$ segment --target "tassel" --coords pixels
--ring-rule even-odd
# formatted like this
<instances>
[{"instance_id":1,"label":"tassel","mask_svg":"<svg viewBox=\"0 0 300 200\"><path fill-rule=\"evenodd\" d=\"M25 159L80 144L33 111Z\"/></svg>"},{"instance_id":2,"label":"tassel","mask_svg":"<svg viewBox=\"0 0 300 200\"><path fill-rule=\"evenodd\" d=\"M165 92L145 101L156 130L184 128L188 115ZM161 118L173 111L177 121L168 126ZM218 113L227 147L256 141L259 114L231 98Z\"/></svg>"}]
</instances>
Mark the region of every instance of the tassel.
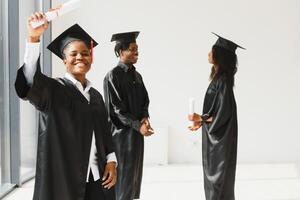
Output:
<instances>
[{"instance_id":1,"label":"tassel","mask_svg":"<svg viewBox=\"0 0 300 200\"><path fill-rule=\"evenodd\" d=\"M90 50L91 60L91 65L93 62L93 41L91 38L90 46Z\"/></svg>"}]
</instances>

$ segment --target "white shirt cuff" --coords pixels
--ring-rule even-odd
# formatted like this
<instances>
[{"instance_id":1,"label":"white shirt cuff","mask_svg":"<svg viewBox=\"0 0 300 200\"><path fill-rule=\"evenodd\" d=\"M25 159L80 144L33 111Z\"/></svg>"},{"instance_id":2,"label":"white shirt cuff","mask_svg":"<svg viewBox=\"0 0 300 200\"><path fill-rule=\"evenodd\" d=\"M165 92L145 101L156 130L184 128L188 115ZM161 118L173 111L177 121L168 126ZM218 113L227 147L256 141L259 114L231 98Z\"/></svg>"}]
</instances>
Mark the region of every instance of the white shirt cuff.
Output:
<instances>
[{"instance_id":1,"label":"white shirt cuff","mask_svg":"<svg viewBox=\"0 0 300 200\"><path fill-rule=\"evenodd\" d=\"M24 59L24 66L23 71L26 79L28 83L28 85L32 85L33 81L33 78L36 71L38 58L39 58L40 50L40 43L32 43L26 42L26 45Z\"/></svg>"},{"instance_id":2,"label":"white shirt cuff","mask_svg":"<svg viewBox=\"0 0 300 200\"><path fill-rule=\"evenodd\" d=\"M114 152L111 153L106 156L107 162L107 163L112 162L116 162L117 165L117 160L116 156Z\"/></svg>"},{"instance_id":3,"label":"white shirt cuff","mask_svg":"<svg viewBox=\"0 0 300 200\"><path fill-rule=\"evenodd\" d=\"M36 43L32 43L26 42L25 52L24 59L24 63L27 64L31 65L36 64L37 61L39 57L40 51L40 42Z\"/></svg>"}]
</instances>

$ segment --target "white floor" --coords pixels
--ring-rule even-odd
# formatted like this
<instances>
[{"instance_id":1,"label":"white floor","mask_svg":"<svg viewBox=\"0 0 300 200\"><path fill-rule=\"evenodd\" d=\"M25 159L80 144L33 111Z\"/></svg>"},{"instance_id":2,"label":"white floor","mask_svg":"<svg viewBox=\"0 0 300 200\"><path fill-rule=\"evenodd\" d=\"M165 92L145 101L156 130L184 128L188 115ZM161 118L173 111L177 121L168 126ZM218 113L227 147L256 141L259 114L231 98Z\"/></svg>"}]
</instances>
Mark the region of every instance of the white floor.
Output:
<instances>
[{"instance_id":1,"label":"white floor","mask_svg":"<svg viewBox=\"0 0 300 200\"><path fill-rule=\"evenodd\" d=\"M238 165L237 171L236 188L236 200L300 200L300 165L292 164L264 164ZM144 171L141 200L204 200L203 182L202 175L202 170L200 165L170 165L166 166L151 166L145 167ZM2 200L31 200L32 196L34 181L30 181L22 186L22 187L15 190Z\"/></svg>"}]
</instances>

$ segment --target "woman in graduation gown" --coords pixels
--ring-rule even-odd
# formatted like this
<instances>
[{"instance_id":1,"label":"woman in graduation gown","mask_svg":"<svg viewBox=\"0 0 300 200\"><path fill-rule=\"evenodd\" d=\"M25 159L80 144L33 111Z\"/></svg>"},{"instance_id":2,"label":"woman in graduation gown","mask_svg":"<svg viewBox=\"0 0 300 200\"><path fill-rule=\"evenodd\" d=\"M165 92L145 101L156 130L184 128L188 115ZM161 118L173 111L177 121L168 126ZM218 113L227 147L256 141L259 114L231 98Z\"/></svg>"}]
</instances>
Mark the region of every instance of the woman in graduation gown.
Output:
<instances>
[{"instance_id":1,"label":"woman in graduation gown","mask_svg":"<svg viewBox=\"0 0 300 200\"><path fill-rule=\"evenodd\" d=\"M90 51L97 43L77 24L73 25L56 38L47 48L62 59L67 71L64 78L55 79L48 77L41 72L39 60L39 39L48 26L47 22L43 25L37 28L33 29L31 25L31 21L36 21L45 20L45 16L40 13L34 13L28 19L28 40L26 44L26 51L24 60L24 64L18 71L15 86L18 96L23 99L28 100L42 113L42 120L40 120L40 131L38 137L38 149L37 156L36 175L33 200L115 200L114 186L116 179L116 160L113 148L112 139L108 124L108 119L103 99L100 93L92 87L90 82L86 78L86 74L90 69L92 61L92 55Z\"/></svg>"},{"instance_id":2,"label":"woman in graduation gown","mask_svg":"<svg viewBox=\"0 0 300 200\"><path fill-rule=\"evenodd\" d=\"M211 82L208 88L205 96L202 115L197 114L189 115L188 119L194 122L194 126L189 128L194 132L202 126L202 154L204 178L204 185L206 200L235 200L234 190L236 166L237 148L237 132L238 128L237 123L237 109L233 90L234 84L234 76L237 70L237 58L235 51L238 47L242 48L231 41L217 35L218 39L212 48L208 57L209 63L213 65L210 76Z\"/></svg>"},{"instance_id":3,"label":"woman in graduation gown","mask_svg":"<svg viewBox=\"0 0 300 200\"><path fill-rule=\"evenodd\" d=\"M138 46L135 40L140 32L129 32L125 33L118 33L113 35L111 41L116 41L115 52L120 59L118 64L107 74L104 80L104 91L106 107L109 115L115 148L118 161L118 176L116 186L116 200L128 200L139 199L142 179L144 147L144 136L148 136L153 133L148 119L149 115L148 111L149 101L148 94L143 82L142 77L136 70L134 66L138 58Z\"/></svg>"}]
</instances>

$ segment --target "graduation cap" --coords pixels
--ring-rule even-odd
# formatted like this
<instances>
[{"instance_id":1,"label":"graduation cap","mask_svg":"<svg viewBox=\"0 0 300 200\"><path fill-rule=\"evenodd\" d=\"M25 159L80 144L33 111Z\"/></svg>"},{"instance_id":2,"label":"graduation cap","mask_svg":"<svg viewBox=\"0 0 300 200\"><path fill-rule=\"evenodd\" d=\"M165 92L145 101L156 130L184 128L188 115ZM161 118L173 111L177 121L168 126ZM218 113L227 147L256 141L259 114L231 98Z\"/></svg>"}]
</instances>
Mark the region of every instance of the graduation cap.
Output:
<instances>
[{"instance_id":1,"label":"graduation cap","mask_svg":"<svg viewBox=\"0 0 300 200\"><path fill-rule=\"evenodd\" d=\"M75 24L69 28L62 33L55 39L49 44L47 48L56 55L60 58L63 59L63 52L67 45L74 41L83 41L87 46L90 50L92 58L93 58L93 47L96 47L98 44L84 29L77 24Z\"/></svg>"},{"instance_id":2,"label":"graduation cap","mask_svg":"<svg viewBox=\"0 0 300 200\"><path fill-rule=\"evenodd\" d=\"M215 44L213 45L220 47L221 47L230 51L234 53L235 53L235 51L237 48L246 49L242 47L229 40L222 37L213 32L212 33L218 37L218 38Z\"/></svg>"},{"instance_id":3,"label":"graduation cap","mask_svg":"<svg viewBox=\"0 0 300 200\"><path fill-rule=\"evenodd\" d=\"M132 42L136 42L136 38L137 38L140 32L139 31L135 31L133 32L117 33L112 35L111 42L115 41L117 42L124 43L122 42L127 42L131 43Z\"/></svg>"}]
</instances>

